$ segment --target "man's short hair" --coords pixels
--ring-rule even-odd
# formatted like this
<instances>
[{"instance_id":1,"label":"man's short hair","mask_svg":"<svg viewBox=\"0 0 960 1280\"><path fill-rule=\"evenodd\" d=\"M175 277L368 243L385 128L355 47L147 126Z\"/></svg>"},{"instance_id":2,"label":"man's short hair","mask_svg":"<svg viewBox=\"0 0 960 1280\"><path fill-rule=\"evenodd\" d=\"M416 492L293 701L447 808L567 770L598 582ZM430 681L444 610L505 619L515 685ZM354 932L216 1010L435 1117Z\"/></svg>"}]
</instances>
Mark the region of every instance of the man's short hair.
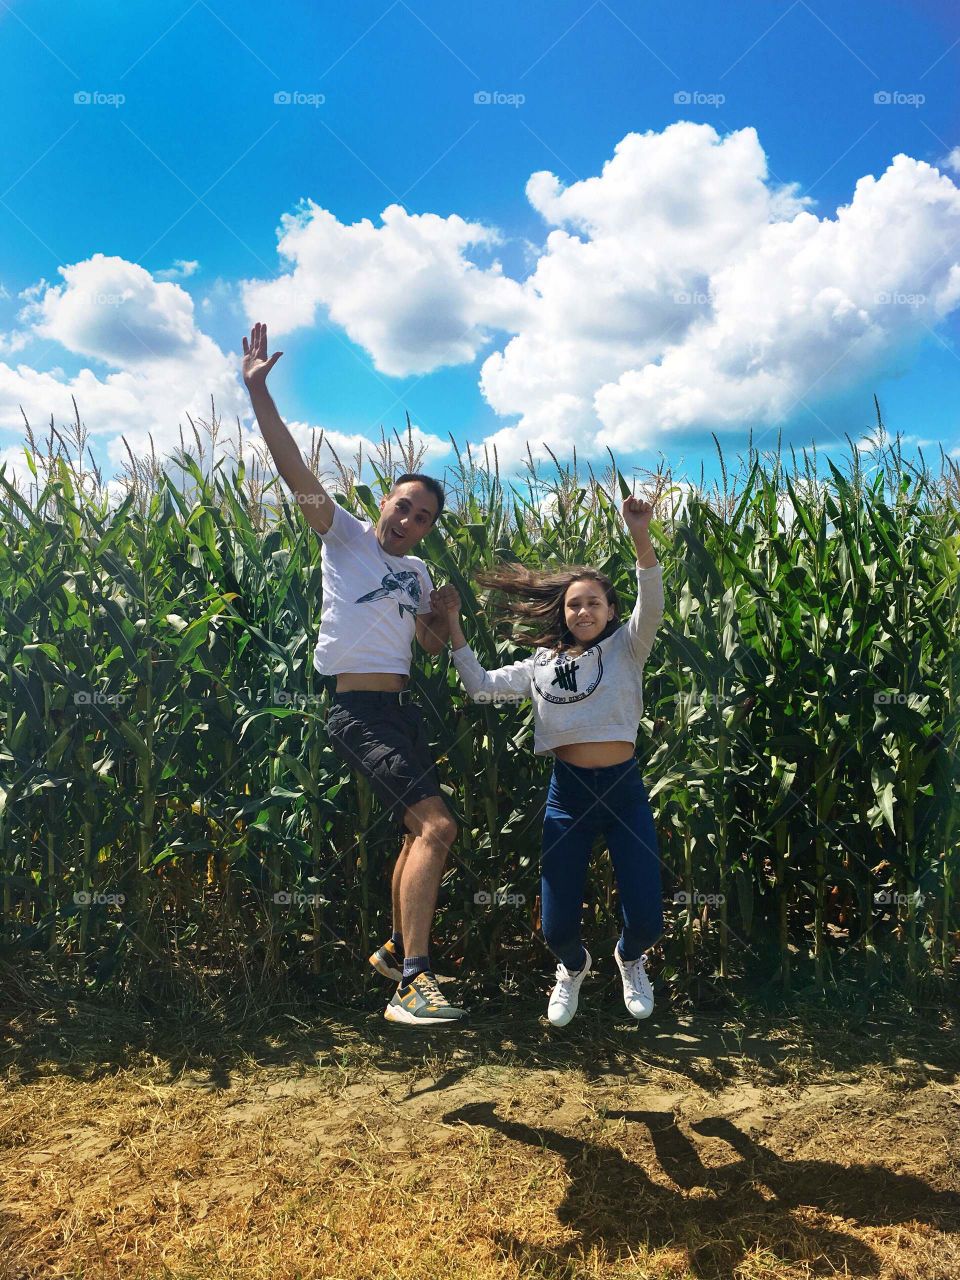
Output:
<instances>
[{"instance_id":1,"label":"man's short hair","mask_svg":"<svg viewBox=\"0 0 960 1280\"><path fill-rule=\"evenodd\" d=\"M432 477L421 473L405 473L394 479L390 492L392 493L399 485L409 482L416 482L421 484L433 494L437 501L438 507L434 524L444 509L445 499L444 489L439 481Z\"/></svg>"}]
</instances>

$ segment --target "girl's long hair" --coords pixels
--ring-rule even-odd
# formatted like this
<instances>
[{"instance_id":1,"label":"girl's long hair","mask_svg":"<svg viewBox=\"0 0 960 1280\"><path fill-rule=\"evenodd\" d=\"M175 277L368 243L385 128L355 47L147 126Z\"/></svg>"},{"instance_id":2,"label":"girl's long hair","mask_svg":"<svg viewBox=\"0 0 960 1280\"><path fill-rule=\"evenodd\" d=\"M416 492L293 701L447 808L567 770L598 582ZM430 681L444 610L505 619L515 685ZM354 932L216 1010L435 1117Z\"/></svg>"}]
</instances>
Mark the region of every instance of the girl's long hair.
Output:
<instances>
[{"instance_id":1,"label":"girl's long hair","mask_svg":"<svg viewBox=\"0 0 960 1280\"><path fill-rule=\"evenodd\" d=\"M620 626L618 595L610 579L596 569L578 565L561 566L553 571L533 570L520 564L501 564L493 569L478 572L476 582L507 597L507 603L501 610L515 624L520 624L523 629L515 631L514 637L518 644L532 649L539 647L564 652L582 647L566 626L564 612L565 592L574 581L588 579L597 583L604 592L608 604L613 606L616 615L590 645L603 641Z\"/></svg>"}]
</instances>

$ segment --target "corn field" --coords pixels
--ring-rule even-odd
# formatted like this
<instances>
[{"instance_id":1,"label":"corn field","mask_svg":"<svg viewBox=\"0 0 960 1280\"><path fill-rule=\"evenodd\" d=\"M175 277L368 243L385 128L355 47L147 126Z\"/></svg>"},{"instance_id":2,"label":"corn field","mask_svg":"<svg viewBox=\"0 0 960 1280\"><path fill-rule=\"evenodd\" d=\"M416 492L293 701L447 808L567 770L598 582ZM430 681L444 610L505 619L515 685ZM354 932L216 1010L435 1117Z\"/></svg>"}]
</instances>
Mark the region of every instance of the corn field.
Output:
<instances>
[{"instance_id":1,"label":"corn field","mask_svg":"<svg viewBox=\"0 0 960 1280\"><path fill-rule=\"evenodd\" d=\"M441 522L418 547L437 584L452 580L464 600L464 629L488 668L523 656L472 584L477 571L500 560L597 565L616 582L624 615L633 605L633 550L618 511L623 492L658 498L651 536L665 575L666 613L643 676L645 713L637 746L660 837L666 917L662 974L682 990L710 976L787 992L851 981L937 990L954 975L960 927L957 757L960 589L957 465L942 455L940 476L906 462L895 442L863 455L852 443L846 463L750 452L731 478L718 442L724 489L681 485L666 471L624 476L612 455L603 475L580 463L528 464L526 479L502 482L495 458L456 448ZM364 983L367 952L389 932L389 876L398 838L364 782L349 774L326 742L324 717L331 686L311 665L321 606L320 542L263 459L241 437L230 453L214 410L167 464L132 459L125 477L108 489L96 468L84 467L80 417L69 440L53 427L44 452L28 426L30 485L0 474L0 956L16 965L40 957L65 979L106 991L224 976L254 985L287 973L343 993ZM470 703L448 658L415 653L413 680L428 719L446 800L461 828L442 885L433 943L439 971L502 980L552 963L538 935L539 842L549 763L533 756L531 708ZM306 460L351 511L373 517L391 476L422 466L411 436L384 439L376 457L323 467L323 433ZM611 863L600 848L592 866L585 930L611 944L619 929Z\"/></svg>"}]
</instances>

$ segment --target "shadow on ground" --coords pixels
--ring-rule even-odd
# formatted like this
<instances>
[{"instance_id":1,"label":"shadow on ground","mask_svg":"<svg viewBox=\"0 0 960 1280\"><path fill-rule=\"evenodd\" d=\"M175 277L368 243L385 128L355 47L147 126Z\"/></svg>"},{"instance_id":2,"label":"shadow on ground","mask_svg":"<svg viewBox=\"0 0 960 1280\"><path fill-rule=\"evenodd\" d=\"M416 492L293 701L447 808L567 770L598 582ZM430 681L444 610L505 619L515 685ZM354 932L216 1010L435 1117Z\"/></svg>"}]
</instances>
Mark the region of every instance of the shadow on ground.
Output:
<instances>
[{"instance_id":1,"label":"shadow on ground","mask_svg":"<svg viewBox=\"0 0 960 1280\"><path fill-rule=\"evenodd\" d=\"M960 1193L934 1190L920 1177L895 1173L877 1164L839 1164L822 1160L786 1160L723 1117L711 1117L690 1125L697 1134L722 1141L739 1158L708 1167L672 1112L634 1110L606 1112L606 1119L643 1127L654 1146L658 1166L674 1186L670 1188L654 1181L645 1166L624 1156L617 1147L500 1117L492 1101L466 1105L444 1115L444 1122L485 1128L536 1152L553 1151L563 1158L569 1178L565 1195L557 1210L557 1220L576 1231L576 1239L564 1247L545 1250L504 1235L500 1246L539 1274L533 1264L546 1268L582 1257L584 1249L599 1247L605 1261L613 1264L628 1254L695 1240L687 1259L696 1276L733 1280L747 1255L766 1245L783 1261L791 1261L784 1242L795 1241L795 1261L823 1258L823 1274L834 1274L840 1261L856 1275L879 1274L880 1259L868 1245L848 1232L800 1220L795 1214L802 1206L847 1219L851 1227L884 1226L917 1221L947 1232L960 1231ZM724 1229L734 1222L750 1223L750 1237Z\"/></svg>"}]
</instances>

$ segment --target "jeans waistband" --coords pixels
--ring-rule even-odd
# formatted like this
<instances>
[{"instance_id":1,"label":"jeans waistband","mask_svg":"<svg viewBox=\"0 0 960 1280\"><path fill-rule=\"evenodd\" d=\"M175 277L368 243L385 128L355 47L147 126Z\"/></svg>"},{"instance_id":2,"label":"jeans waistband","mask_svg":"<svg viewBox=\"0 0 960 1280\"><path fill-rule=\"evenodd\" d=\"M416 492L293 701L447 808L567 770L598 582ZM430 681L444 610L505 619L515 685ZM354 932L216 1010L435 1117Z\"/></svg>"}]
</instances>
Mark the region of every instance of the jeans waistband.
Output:
<instances>
[{"instance_id":1,"label":"jeans waistband","mask_svg":"<svg viewBox=\"0 0 960 1280\"><path fill-rule=\"evenodd\" d=\"M411 703L415 692L409 687L398 691L378 690L354 690L334 691L331 696L330 703L339 702L371 703L384 702L393 705L405 706Z\"/></svg>"},{"instance_id":2,"label":"jeans waistband","mask_svg":"<svg viewBox=\"0 0 960 1280\"><path fill-rule=\"evenodd\" d=\"M554 771L562 772L566 771L572 776L581 778L585 781L589 781L607 779L613 781L637 768L639 764L638 758L634 755L627 760L615 765L601 766L591 768L573 765L562 760L558 757L554 757Z\"/></svg>"}]
</instances>

